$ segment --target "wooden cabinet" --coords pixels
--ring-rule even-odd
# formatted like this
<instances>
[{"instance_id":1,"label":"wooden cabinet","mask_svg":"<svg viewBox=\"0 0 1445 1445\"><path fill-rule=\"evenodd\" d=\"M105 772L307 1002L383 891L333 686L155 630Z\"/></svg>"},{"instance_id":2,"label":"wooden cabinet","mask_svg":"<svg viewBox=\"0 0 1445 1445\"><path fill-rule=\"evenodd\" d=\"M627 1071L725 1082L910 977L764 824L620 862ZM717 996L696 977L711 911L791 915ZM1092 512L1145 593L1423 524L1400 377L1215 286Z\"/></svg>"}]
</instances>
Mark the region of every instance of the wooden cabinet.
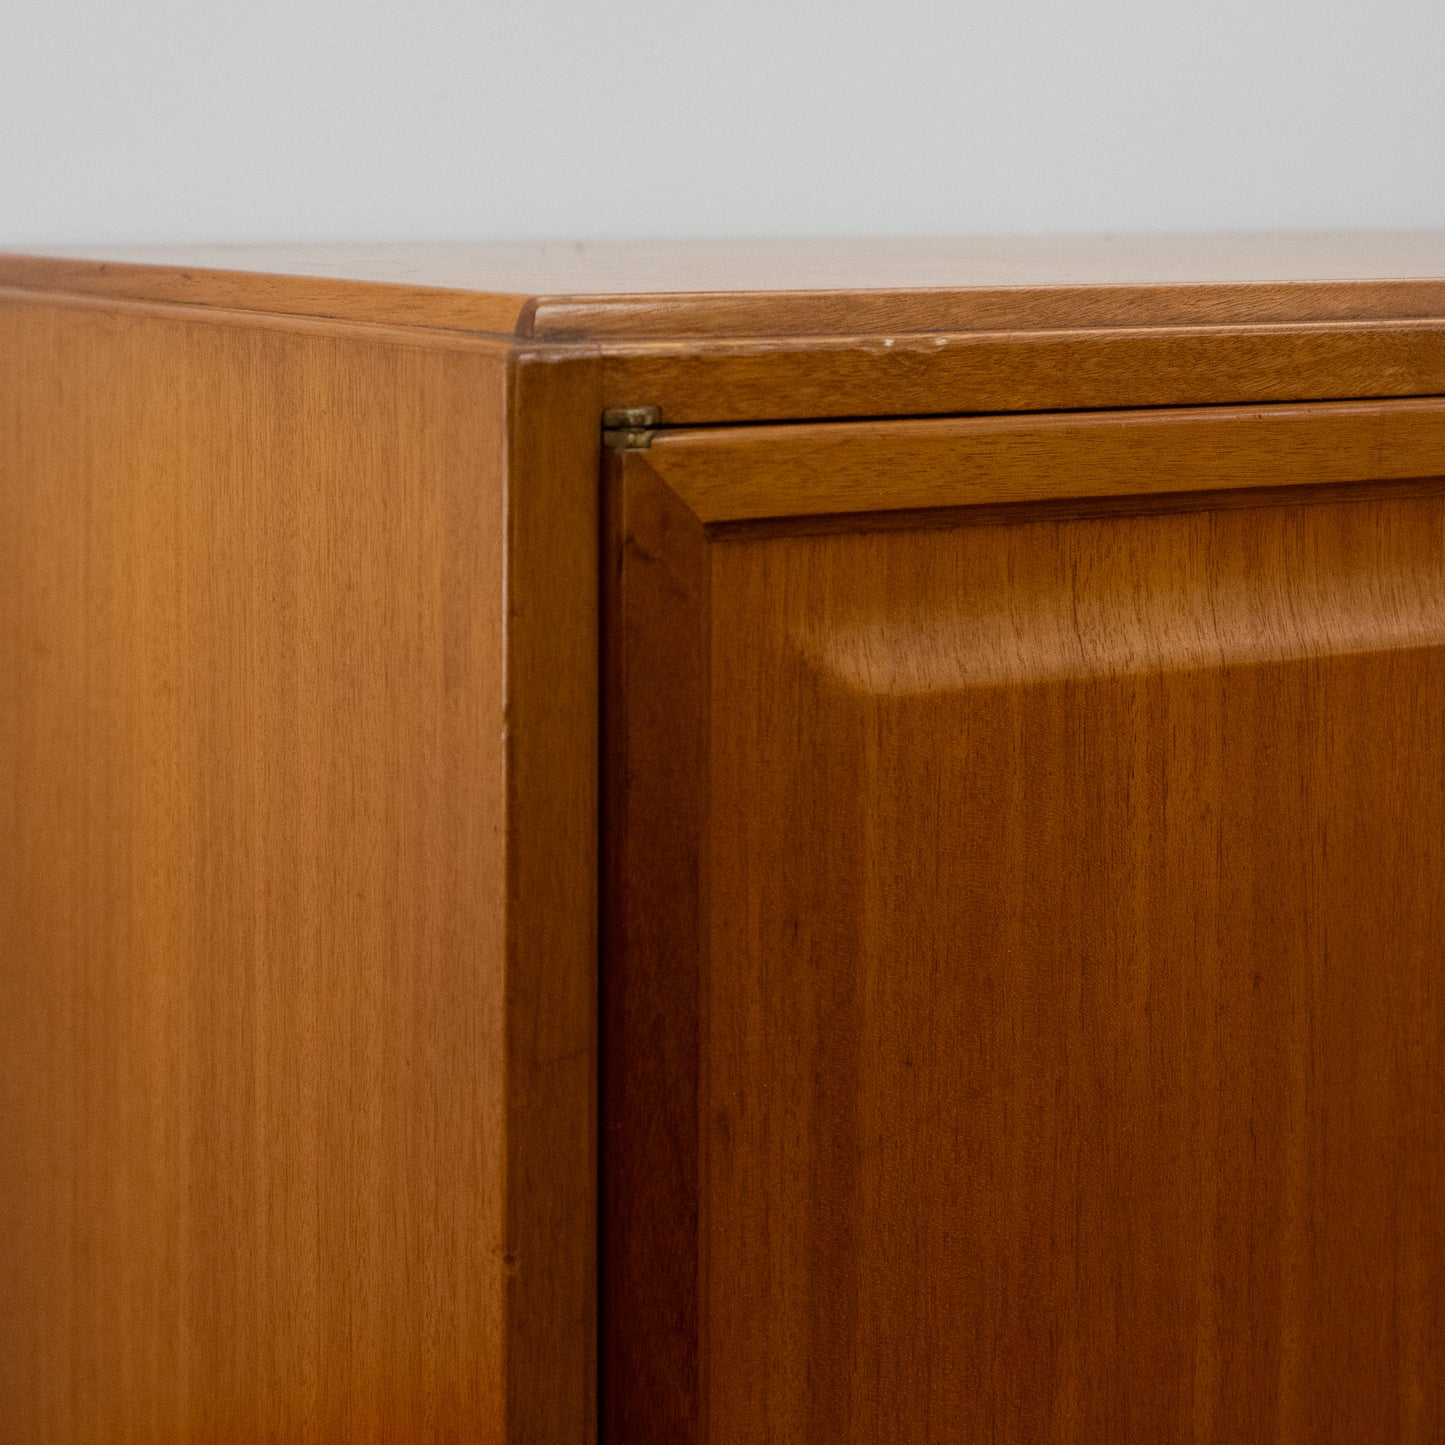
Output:
<instances>
[{"instance_id":1,"label":"wooden cabinet","mask_svg":"<svg viewBox=\"0 0 1445 1445\"><path fill-rule=\"evenodd\" d=\"M727 1445L866 1442L1434 1442L1445 1425L1445 235L1136 242L273 249L0 258L0 1422L4 1441Z\"/></svg>"}]
</instances>

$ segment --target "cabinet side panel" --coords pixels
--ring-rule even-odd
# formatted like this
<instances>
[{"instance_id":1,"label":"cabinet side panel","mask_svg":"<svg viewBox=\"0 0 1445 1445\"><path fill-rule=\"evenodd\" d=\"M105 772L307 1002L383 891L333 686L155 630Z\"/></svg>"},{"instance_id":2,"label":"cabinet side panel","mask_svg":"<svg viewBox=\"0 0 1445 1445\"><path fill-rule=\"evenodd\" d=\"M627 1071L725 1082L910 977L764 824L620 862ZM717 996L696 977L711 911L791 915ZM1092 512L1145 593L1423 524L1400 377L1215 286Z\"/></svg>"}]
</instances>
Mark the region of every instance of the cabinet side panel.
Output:
<instances>
[{"instance_id":1,"label":"cabinet side panel","mask_svg":"<svg viewBox=\"0 0 1445 1445\"><path fill-rule=\"evenodd\" d=\"M0 1205L0 1438L18 1441L499 1441L505 1433L504 767L502 701L503 354L305 325L263 327L18 301L0 308Z\"/></svg>"}]
</instances>

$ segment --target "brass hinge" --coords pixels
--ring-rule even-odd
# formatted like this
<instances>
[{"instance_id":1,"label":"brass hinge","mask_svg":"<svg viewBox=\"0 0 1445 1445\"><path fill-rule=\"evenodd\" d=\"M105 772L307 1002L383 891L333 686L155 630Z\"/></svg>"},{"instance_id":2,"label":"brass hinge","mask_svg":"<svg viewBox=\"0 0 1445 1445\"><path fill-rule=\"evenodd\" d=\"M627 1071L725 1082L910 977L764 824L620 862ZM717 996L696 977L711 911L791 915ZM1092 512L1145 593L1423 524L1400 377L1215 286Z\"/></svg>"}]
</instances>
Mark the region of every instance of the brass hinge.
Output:
<instances>
[{"instance_id":1,"label":"brass hinge","mask_svg":"<svg viewBox=\"0 0 1445 1445\"><path fill-rule=\"evenodd\" d=\"M650 446L656 429L662 422L661 408L654 406L608 408L602 413L603 445L614 450L630 450L645 449Z\"/></svg>"}]
</instances>

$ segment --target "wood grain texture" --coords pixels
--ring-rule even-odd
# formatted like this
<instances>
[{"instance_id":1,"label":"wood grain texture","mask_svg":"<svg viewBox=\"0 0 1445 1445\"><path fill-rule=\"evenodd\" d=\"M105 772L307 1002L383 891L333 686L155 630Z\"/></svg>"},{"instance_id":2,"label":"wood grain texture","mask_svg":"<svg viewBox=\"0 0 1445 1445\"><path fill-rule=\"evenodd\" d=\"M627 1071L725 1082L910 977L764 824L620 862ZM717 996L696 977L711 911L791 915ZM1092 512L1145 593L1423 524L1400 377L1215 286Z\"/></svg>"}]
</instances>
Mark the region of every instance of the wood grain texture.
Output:
<instances>
[{"instance_id":1,"label":"wood grain texture","mask_svg":"<svg viewBox=\"0 0 1445 1445\"><path fill-rule=\"evenodd\" d=\"M590 361L571 358L512 365L507 414L506 692L503 716L507 751L508 1133L508 1440L592 1445L596 1438L597 1384L598 957L599 649L598 377Z\"/></svg>"},{"instance_id":2,"label":"wood grain texture","mask_svg":"<svg viewBox=\"0 0 1445 1445\"><path fill-rule=\"evenodd\" d=\"M1445 282L1429 280L1184 283L1076 284L920 288L907 290L824 289L538 297L529 302L518 325L519 334L538 341L596 342L759 337L834 337L868 333L896 337L950 333L1203 325L1328 323L1438 319L1445 308Z\"/></svg>"},{"instance_id":3,"label":"wood grain texture","mask_svg":"<svg viewBox=\"0 0 1445 1445\"><path fill-rule=\"evenodd\" d=\"M609 344L601 354L606 405L657 405L667 425L918 416L945 414L1252 403L1445 395L1445 322L1427 320L1286 326L1248 325L935 334L930 336L879 334L817 339Z\"/></svg>"},{"instance_id":4,"label":"wood grain texture","mask_svg":"<svg viewBox=\"0 0 1445 1445\"><path fill-rule=\"evenodd\" d=\"M1191 408L664 431L647 451L647 464L703 523L1085 498L1299 486L1445 476L1445 401L1433 399L1385 402L1323 403L1301 406Z\"/></svg>"},{"instance_id":5,"label":"wood grain texture","mask_svg":"<svg viewBox=\"0 0 1445 1445\"><path fill-rule=\"evenodd\" d=\"M510 352L516 365L596 367L598 410L653 398L669 426L778 420L1161 406L1445 394L1445 321L1291 327L1115 328L1061 333L842 339L594 345L518 343ZM110 314L209 320L264 331L327 326L324 322L244 310L116 300L102 303ZM397 346L465 350L477 338L444 330L359 322L352 330ZM47 296L47 304L81 310L100 304L87 296ZM0 304L34 300L32 291L0 288Z\"/></svg>"},{"instance_id":6,"label":"wood grain texture","mask_svg":"<svg viewBox=\"0 0 1445 1445\"><path fill-rule=\"evenodd\" d=\"M1126 1442L1429 1442L1445 1430L1445 1147L1445 995L1439 986L1445 921L1445 497L1381 494L1343 502L1036 521L1021 507L1012 525L809 535L731 533L699 546L682 522L623 532L613 623L623 697L609 708L608 851L642 861L655 841L673 862L629 870L631 932L607 931L604 1057L637 1060L678 1138L697 1198L628 1225L668 1147L603 1156L618 1235L607 1243L604 1318L618 1290L661 1292L628 1316L633 1361L657 1344L655 1391L696 1389L695 1428L617 1433L616 1440ZM672 683L702 669L707 726L695 739ZM621 485L659 516L649 453L629 453ZM699 1036L694 1073L654 1055L674 1029ZM673 600L665 622L625 605L630 581ZM696 1300L690 1356L674 1336Z\"/></svg>"},{"instance_id":7,"label":"wood grain texture","mask_svg":"<svg viewBox=\"0 0 1445 1445\"><path fill-rule=\"evenodd\" d=\"M699 1271L699 997L706 764L708 667L697 638L706 635L708 546L699 520L649 470L613 456L607 477L609 564L605 580L604 862L602 1008L602 1440L608 1443L702 1440Z\"/></svg>"},{"instance_id":8,"label":"wood grain texture","mask_svg":"<svg viewBox=\"0 0 1445 1445\"><path fill-rule=\"evenodd\" d=\"M434 335L488 332L515 337L519 353L596 358L602 370L602 406L659 406L666 425L1445 395L1445 232L1342 236L1079 238L1071 241L156 248L0 258L0 285L102 296L118 307L138 303L270 314L332 316L374 325L428 327Z\"/></svg>"},{"instance_id":9,"label":"wood grain texture","mask_svg":"<svg viewBox=\"0 0 1445 1445\"><path fill-rule=\"evenodd\" d=\"M363 245L104 247L0 257L0 283L126 298L337 316L349 319L502 332L536 340L609 340L669 337L814 336L896 332L1437 317L1445 313L1445 232L1402 232L1187 236Z\"/></svg>"},{"instance_id":10,"label":"wood grain texture","mask_svg":"<svg viewBox=\"0 0 1445 1445\"><path fill-rule=\"evenodd\" d=\"M12 299L0 309L0 1157L0 1436L9 1441L587 1441L593 1405L594 832L595 672L577 661L595 646L595 518L555 504L575 442L553 439L545 404L528 414L528 447L544 470L555 567L540 559L536 520L507 490L539 479L509 451L508 415L520 385L499 348L318 324ZM548 827L545 878L524 815Z\"/></svg>"},{"instance_id":11,"label":"wood grain texture","mask_svg":"<svg viewBox=\"0 0 1445 1445\"><path fill-rule=\"evenodd\" d=\"M1428 235L980 245L290 249L0 260L0 646L0 1439L23 1441L410 1441L635 1445L858 1440L1432 1442L1445 1426L1437 1360L1445 1353L1445 1005L1438 985L1445 827L1445 241ZM605 519L598 500L599 413L629 403L663 410L652 450L609 457Z\"/></svg>"}]
</instances>

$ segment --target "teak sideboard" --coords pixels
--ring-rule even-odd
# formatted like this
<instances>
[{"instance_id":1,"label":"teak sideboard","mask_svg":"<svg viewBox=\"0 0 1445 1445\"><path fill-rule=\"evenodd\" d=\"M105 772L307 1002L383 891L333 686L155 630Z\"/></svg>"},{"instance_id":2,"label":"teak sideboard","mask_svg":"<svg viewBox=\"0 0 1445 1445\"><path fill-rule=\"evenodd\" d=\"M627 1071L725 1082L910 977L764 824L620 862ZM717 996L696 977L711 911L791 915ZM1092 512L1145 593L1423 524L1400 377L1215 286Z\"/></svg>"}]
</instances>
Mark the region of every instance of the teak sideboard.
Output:
<instances>
[{"instance_id":1,"label":"teak sideboard","mask_svg":"<svg viewBox=\"0 0 1445 1445\"><path fill-rule=\"evenodd\" d=\"M1445 1437L1445 233L1136 241L179 249L0 257L0 1440L7 1445L1096 1445L1431 1445Z\"/></svg>"}]
</instances>

